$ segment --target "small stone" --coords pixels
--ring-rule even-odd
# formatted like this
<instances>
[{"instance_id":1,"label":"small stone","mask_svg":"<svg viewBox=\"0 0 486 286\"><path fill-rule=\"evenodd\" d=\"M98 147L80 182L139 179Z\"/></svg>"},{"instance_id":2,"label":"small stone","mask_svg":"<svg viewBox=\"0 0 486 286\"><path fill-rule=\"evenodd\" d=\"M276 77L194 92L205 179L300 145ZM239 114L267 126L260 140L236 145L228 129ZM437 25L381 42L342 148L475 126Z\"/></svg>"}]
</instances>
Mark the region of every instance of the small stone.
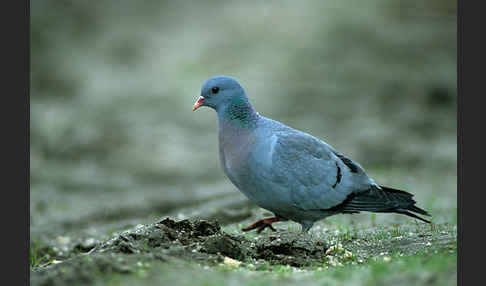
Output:
<instances>
[{"instance_id":1,"label":"small stone","mask_svg":"<svg viewBox=\"0 0 486 286\"><path fill-rule=\"evenodd\" d=\"M327 255L332 254L335 250L336 247L334 245L330 247L326 250L325 254Z\"/></svg>"},{"instance_id":2,"label":"small stone","mask_svg":"<svg viewBox=\"0 0 486 286\"><path fill-rule=\"evenodd\" d=\"M344 255L344 257L348 259L352 257L353 256L352 252L351 252L347 250L345 250Z\"/></svg>"},{"instance_id":3,"label":"small stone","mask_svg":"<svg viewBox=\"0 0 486 286\"><path fill-rule=\"evenodd\" d=\"M240 266L242 262L225 256L223 262L226 265L234 267L238 267Z\"/></svg>"}]
</instances>

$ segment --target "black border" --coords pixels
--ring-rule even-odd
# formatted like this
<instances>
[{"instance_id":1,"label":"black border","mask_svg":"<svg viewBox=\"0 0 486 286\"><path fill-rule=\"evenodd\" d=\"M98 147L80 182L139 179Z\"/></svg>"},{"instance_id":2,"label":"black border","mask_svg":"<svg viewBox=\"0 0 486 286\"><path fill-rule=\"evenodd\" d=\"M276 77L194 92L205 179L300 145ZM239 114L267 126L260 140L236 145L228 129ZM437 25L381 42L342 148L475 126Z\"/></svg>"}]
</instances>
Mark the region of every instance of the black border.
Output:
<instances>
[{"instance_id":1,"label":"black border","mask_svg":"<svg viewBox=\"0 0 486 286\"><path fill-rule=\"evenodd\" d=\"M457 8L457 133L457 174L458 222L458 269L457 285L476 285L480 281L485 280L480 276L483 272L483 253L484 237L481 232L484 225L484 216L483 212L486 200L482 199L485 185L484 152L486 141L483 137L485 130L485 105L478 101L474 103L473 99L480 99L484 97L485 83L484 69L486 62L484 55L486 48L484 37L484 11L480 1L457 1ZM474 139L466 140L465 134ZM469 167L465 163L466 157L469 161ZM467 149L464 145L468 142ZM467 44L466 39L470 39Z\"/></svg>"},{"instance_id":2,"label":"black border","mask_svg":"<svg viewBox=\"0 0 486 286\"><path fill-rule=\"evenodd\" d=\"M2 232L3 252L4 258L8 265L3 277L4 284L19 285L29 285L30 277L29 255L30 233L30 192L29 172L30 168L29 138L30 124L30 44L30 1L9 1L2 2L0 22L3 36L1 45L3 58L2 65L3 70L2 77L2 96L3 102L0 122L3 133L1 138L3 161L1 190L2 196L2 217L3 227Z\"/></svg>"},{"instance_id":3,"label":"black border","mask_svg":"<svg viewBox=\"0 0 486 286\"><path fill-rule=\"evenodd\" d=\"M459 187L462 185L462 163L461 158L463 157L462 144L463 135L461 125L463 123L462 114L462 86L461 70L462 68L463 35L462 31L463 27L462 15L463 7L462 8L463 3L458 0L457 3L457 31L456 35L457 45L456 55L457 67L457 104L456 108L457 124L457 212L458 210L457 219L457 227L458 231L457 244L458 251L457 262L457 285L464 285L463 266L463 256L462 242L463 238L462 231L463 226L462 223L463 218L462 205L463 197Z\"/></svg>"},{"instance_id":4,"label":"black border","mask_svg":"<svg viewBox=\"0 0 486 286\"><path fill-rule=\"evenodd\" d=\"M26 167L25 172L27 195L27 204L28 214L26 214L25 220L28 226L26 233L27 233L27 257L29 257L26 262L27 275L26 276L26 284L30 285L30 225L30 81L31 77L30 70L30 31L31 33L30 24L31 24L30 17L30 10L31 4L30 0L26 0L24 10L24 17L26 17L24 22L25 26L25 36L26 44L24 47L25 51L24 51L26 60L25 61L25 66L26 82L25 86L26 116L26 146L26 161L25 163Z\"/></svg>"}]
</instances>

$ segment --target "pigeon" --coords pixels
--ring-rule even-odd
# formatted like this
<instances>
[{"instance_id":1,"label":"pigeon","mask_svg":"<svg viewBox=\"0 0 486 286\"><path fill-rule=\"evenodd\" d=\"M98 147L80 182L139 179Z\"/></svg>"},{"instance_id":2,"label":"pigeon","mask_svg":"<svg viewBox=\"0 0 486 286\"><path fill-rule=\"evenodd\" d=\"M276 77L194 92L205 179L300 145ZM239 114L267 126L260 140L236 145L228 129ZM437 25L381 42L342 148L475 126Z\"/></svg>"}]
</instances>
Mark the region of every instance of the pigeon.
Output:
<instances>
[{"instance_id":1,"label":"pigeon","mask_svg":"<svg viewBox=\"0 0 486 286\"><path fill-rule=\"evenodd\" d=\"M227 76L216 76L208 79L202 86L201 93L193 107L193 112L201 107L208 107L216 110L218 121L218 134L220 163L227 177L248 199L260 207L273 213L274 217L261 219L242 229L245 231L255 229L259 232L266 228L276 231L271 224L281 221L293 221L300 224L303 232L308 232L316 221L338 214L355 214L363 211L381 213L396 213L406 215L427 223L431 222L413 213L430 216L428 212L416 206L412 194L405 191L379 185L369 177L361 165L341 153L325 142L313 136L261 115L255 111L248 98L244 89L235 78Z\"/></svg>"}]
</instances>

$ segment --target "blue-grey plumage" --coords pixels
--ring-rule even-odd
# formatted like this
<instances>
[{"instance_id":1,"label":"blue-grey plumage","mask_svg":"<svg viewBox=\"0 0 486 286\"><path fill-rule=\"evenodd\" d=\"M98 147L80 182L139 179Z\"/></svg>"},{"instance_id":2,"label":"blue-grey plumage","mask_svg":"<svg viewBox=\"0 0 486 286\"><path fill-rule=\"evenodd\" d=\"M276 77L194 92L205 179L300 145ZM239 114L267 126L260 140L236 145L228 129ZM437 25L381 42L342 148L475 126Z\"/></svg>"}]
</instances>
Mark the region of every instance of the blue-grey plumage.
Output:
<instances>
[{"instance_id":1,"label":"blue-grey plumage","mask_svg":"<svg viewBox=\"0 0 486 286\"><path fill-rule=\"evenodd\" d=\"M330 145L315 137L258 114L252 106L243 88L236 79L226 76L219 76L208 79L203 85L200 96L193 107L194 111L201 106L211 107L217 112L220 160L223 170L232 183L249 199L261 207L274 213L276 217L260 220L243 230L248 230L256 228L260 231L266 227L272 228L271 224L276 221L291 220L301 224L303 231L308 231L316 221L335 214L344 213L356 213L363 211L400 213L429 222L408 211L428 215L427 212L415 206L415 202L409 193L377 185L366 173L360 165L337 151Z\"/></svg>"}]
</instances>

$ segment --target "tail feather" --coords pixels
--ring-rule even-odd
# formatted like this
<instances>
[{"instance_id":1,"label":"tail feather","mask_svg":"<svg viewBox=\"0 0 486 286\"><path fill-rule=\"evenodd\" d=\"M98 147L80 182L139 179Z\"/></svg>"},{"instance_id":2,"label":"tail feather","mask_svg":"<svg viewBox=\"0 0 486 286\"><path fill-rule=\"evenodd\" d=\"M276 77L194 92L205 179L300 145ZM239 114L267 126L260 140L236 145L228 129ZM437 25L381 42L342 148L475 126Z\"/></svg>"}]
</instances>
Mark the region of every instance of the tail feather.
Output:
<instances>
[{"instance_id":1,"label":"tail feather","mask_svg":"<svg viewBox=\"0 0 486 286\"><path fill-rule=\"evenodd\" d=\"M420 208L415 205L416 201L412 198L413 194L400 190L393 189L388 187L380 186L382 189L373 188L365 192L349 196L343 203L333 208L333 209L338 210L344 213L354 213L362 211L378 212L383 213L397 213L406 215L420 220L429 223L429 221L414 214L415 212L422 215L431 216L428 212Z\"/></svg>"},{"instance_id":2,"label":"tail feather","mask_svg":"<svg viewBox=\"0 0 486 286\"><path fill-rule=\"evenodd\" d=\"M398 210L394 212L398 213L403 214L420 220L427 223L431 223L431 222L412 213L407 211Z\"/></svg>"},{"instance_id":3,"label":"tail feather","mask_svg":"<svg viewBox=\"0 0 486 286\"><path fill-rule=\"evenodd\" d=\"M414 205L410 207L409 210L410 210L417 213L424 215L430 216L430 214L426 211Z\"/></svg>"}]
</instances>

